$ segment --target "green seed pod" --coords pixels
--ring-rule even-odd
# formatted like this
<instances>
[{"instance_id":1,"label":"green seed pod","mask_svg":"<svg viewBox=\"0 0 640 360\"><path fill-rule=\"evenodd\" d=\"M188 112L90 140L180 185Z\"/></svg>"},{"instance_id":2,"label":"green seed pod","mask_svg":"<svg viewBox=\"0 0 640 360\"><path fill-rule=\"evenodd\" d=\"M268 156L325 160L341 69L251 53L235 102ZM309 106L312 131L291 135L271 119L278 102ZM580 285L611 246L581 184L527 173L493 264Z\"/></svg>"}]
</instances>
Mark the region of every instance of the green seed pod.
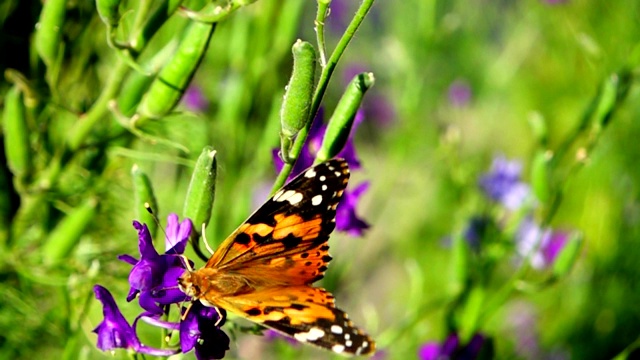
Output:
<instances>
[{"instance_id":1,"label":"green seed pod","mask_svg":"<svg viewBox=\"0 0 640 360\"><path fill-rule=\"evenodd\" d=\"M617 91L619 80L618 74L615 74L608 77L601 86L599 97L595 113L596 126L601 127L606 125L616 105Z\"/></svg>"},{"instance_id":2,"label":"green seed pod","mask_svg":"<svg viewBox=\"0 0 640 360\"><path fill-rule=\"evenodd\" d=\"M309 120L309 112L311 107L314 90L316 62L316 53L314 47L309 43L298 39L292 48L293 58L293 68L291 77L285 91L280 113L281 123L281 153L286 162L290 161L288 155L294 138Z\"/></svg>"},{"instance_id":3,"label":"green seed pod","mask_svg":"<svg viewBox=\"0 0 640 360\"><path fill-rule=\"evenodd\" d=\"M147 225L152 236L155 237L157 230L157 223L151 214L147 210L147 206L151 208L154 213L158 214L158 205L154 194L152 185L147 175L139 168L137 164L134 164L132 168L131 173L133 179L134 195L135 219Z\"/></svg>"},{"instance_id":4,"label":"green seed pod","mask_svg":"<svg viewBox=\"0 0 640 360\"><path fill-rule=\"evenodd\" d=\"M90 198L85 202L65 216L50 233L44 244L42 251L45 263L51 264L55 264L63 260L68 256L78 243L84 233L86 228L93 220L97 212L97 202L94 198Z\"/></svg>"},{"instance_id":5,"label":"green seed pod","mask_svg":"<svg viewBox=\"0 0 640 360\"><path fill-rule=\"evenodd\" d=\"M560 252L557 256L553 265L553 273L558 279L565 275L570 271L577 259L582 246L583 239L582 234L578 232L575 232L569 235L566 243Z\"/></svg>"},{"instance_id":6,"label":"green seed pod","mask_svg":"<svg viewBox=\"0 0 640 360\"><path fill-rule=\"evenodd\" d=\"M96 8L100 18L109 28L116 28L119 24L120 17L119 10L119 6L122 0L96 0Z\"/></svg>"},{"instance_id":7,"label":"green seed pod","mask_svg":"<svg viewBox=\"0 0 640 360\"><path fill-rule=\"evenodd\" d=\"M65 21L66 9L66 0L48 0L44 2L40 17L36 27L35 39L34 39L36 50L39 55L45 63L47 67L52 67L57 61L62 39L62 27Z\"/></svg>"},{"instance_id":8,"label":"green seed pod","mask_svg":"<svg viewBox=\"0 0 640 360\"><path fill-rule=\"evenodd\" d=\"M211 146L206 146L197 160L187 193L183 210L184 217L190 218L194 226L194 230L199 233L202 229L202 224L207 225L210 220L214 201L217 170L216 152Z\"/></svg>"},{"instance_id":9,"label":"green seed pod","mask_svg":"<svg viewBox=\"0 0 640 360\"><path fill-rule=\"evenodd\" d=\"M194 22L184 36L181 43L172 59L164 67L143 98L138 110L139 117L134 124L138 127L143 126L146 121L163 117L175 108L192 78L205 53L216 25Z\"/></svg>"},{"instance_id":10,"label":"green seed pod","mask_svg":"<svg viewBox=\"0 0 640 360\"><path fill-rule=\"evenodd\" d=\"M534 156L531 167L531 182L533 191L537 199L544 203L548 201L550 194L550 183L549 166L553 155L550 151L546 151L543 149L539 149Z\"/></svg>"},{"instance_id":11,"label":"green seed pod","mask_svg":"<svg viewBox=\"0 0 640 360\"><path fill-rule=\"evenodd\" d=\"M328 160L334 157L342 150L348 139L356 113L362 101L364 95L369 88L373 86L375 80L372 73L361 73L356 76L348 86L344 94L337 105L335 110L330 120L321 146L316 156L315 163L320 163Z\"/></svg>"},{"instance_id":12,"label":"green seed pod","mask_svg":"<svg viewBox=\"0 0 640 360\"><path fill-rule=\"evenodd\" d=\"M8 167L16 177L21 178L30 172L31 168L31 150L29 138L29 132L27 124L26 110L22 94L15 84L7 93L4 100L5 104L3 115L4 144Z\"/></svg>"},{"instance_id":13,"label":"green seed pod","mask_svg":"<svg viewBox=\"0 0 640 360\"><path fill-rule=\"evenodd\" d=\"M529 123L533 134L537 140L539 144L546 145L548 140L548 132L547 125L543 117L540 113L536 112L528 116Z\"/></svg>"}]
</instances>

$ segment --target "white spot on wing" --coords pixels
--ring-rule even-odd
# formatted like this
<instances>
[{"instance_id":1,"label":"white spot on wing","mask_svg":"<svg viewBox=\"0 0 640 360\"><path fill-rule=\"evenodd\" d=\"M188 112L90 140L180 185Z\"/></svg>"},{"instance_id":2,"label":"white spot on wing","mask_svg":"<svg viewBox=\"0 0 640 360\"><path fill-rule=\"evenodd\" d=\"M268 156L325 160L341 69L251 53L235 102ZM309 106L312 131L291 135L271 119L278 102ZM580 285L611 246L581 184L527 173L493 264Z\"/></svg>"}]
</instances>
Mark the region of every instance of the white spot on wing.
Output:
<instances>
[{"instance_id":1,"label":"white spot on wing","mask_svg":"<svg viewBox=\"0 0 640 360\"><path fill-rule=\"evenodd\" d=\"M326 191L328 187L326 186L328 185L324 184L322 186L322 190L325 191Z\"/></svg>"},{"instance_id":2,"label":"white spot on wing","mask_svg":"<svg viewBox=\"0 0 640 360\"><path fill-rule=\"evenodd\" d=\"M333 173L337 176L335 177L339 177L343 174L340 172L336 171Z\"/></svg>"},{"instance_id":3,"label":"white spot on wing","mask_svg":"<svg viewBox=\"0 0 640 360\"><path fill-rule=\"evenodd\" d=\"M279 190L273 197L274 202L275 201L279 201L279 198L283 195L284 191L283 190Z\"/></svg>"},{"instance_id":4,"label":"white spot on wing","mask_svg":"<svg viewBox=\"0 0 640 360\"><path fill-rule=\"evenodd\" d=\"M306 171L304 176L307 178L312 178L316 176L316 173L314 169L312 168Z\"/></svg>"},{"instance_id":5,"label":"white spot on wing","mask_svg":"<svg viewBox=\"0 0 640 360\"><path fill-rule=\"evenodd\" d=\"M326 176L322 175L319 177L320 181L325 181L326 180Z\"/></svg>"},{"instance_id":6,"label":"white spot on wing","mask_svg":"<svg viewBox=\"0 0 640 360\"><path fill-rule=\"evenodd\" d=\"M285 193L281 190L274 196L273 200L279 202L288 201L293 205L294 205L298 203L303 200L303 195L293 190L287 190Z\"/></svg>"},{"instance_id":7,"label":"white spot on wing","mask_svg":"<svg viewBox=\"0 0 640 360\"><path fill-rule=\"evenodd\" d=\"M307 332L298 333L294 334L294 338L299 341L304 342L310 341L314 341L324 336L325 332L321 329L316 327L313 327Z\"/></svg>"},{"instance_id":8,"label":"white spot on wing","mask_svg":"<svg viewBox=\"0 0 640 360\"><path fill-rule=\"evenodd\" d=\"M331 328L331 332L335 334L342 334L343 332L343 330L341 326L337 325L332 325Z\"/></svg>"},{"instance_id":9,"label":"white spot on wing","mask_svg":"<svg viewBox=\"0 0 640 360\"><path fill-rule=\"evenodd\" d=\"M345 347L344 345L337 344L332 347L332 351L333 351L337 353L342 353L344 351Z\"/></svg>"},{"instance_id":10,"label":"white spot on wing","mask_svg":"<svg viewBox=\"0 0 640 360\"><path fill-rule=\"evenodd\" d=\"M322 195L317 195L312 198L312 205L316 206L322 203Z\"/></svg>"},{"instance_id":11,"label":"white spot on wing","mask_svg":"<svg viewBox=\"0 0 640 360\"><path fill-rule=\"evenodd\" d=\"M353 343L352 342L351 340L347 340L346 342L345 340L345 346L347 347L351 347Z\"/></svg>"},{"instance_id":12,"label":"white spot on wing","mask_svg":"<svg viewBox=\"0 0 640 360\"><path fill-rule=\"evenodd\" d=\"M292 206L298 203L303 200L303 196L302 193L295 193L295 194L291 196L288 200Z\"/></svg>"},{"instance_id":13,"label":"white spot on wing","mask_svg":"<svg viewBox=\"0 0 640 360\"><path fill-rule=\"evenodd\" d=\"M344 338L346 339L344 340L349 340L350 338L350 334L346 333L348 334L345 334Z\"/></svg>"}]
</instances>

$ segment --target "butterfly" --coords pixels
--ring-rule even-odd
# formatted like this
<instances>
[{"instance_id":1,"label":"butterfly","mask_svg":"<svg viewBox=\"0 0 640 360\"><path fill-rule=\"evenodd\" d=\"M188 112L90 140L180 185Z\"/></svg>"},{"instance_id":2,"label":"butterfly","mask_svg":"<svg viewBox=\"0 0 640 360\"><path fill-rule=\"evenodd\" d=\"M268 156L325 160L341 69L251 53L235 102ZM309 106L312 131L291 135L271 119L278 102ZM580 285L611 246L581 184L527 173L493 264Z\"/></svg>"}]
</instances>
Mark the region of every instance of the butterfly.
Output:
<instances>
[{"instance_id":1,"label":"butterfly","mask_svg":"<svg viewBox=\"0 0 640 360\"><path fill-rule=\"evenodd\" d=\"M334 159L307 169L277 192L226 239L213 254L204 267L198 270L185 272L179 279L179 286L183 292L207 306L219 307L299 341L311 344L343 354L366 355L375 352L375 342L350 321L347 314L335 306L333 295L327 291L311 285L322 278L332 257L328 253L328 239L335 226L336 209L348 182L349 170L345 160Z\"/></svg>"}]
</instances>

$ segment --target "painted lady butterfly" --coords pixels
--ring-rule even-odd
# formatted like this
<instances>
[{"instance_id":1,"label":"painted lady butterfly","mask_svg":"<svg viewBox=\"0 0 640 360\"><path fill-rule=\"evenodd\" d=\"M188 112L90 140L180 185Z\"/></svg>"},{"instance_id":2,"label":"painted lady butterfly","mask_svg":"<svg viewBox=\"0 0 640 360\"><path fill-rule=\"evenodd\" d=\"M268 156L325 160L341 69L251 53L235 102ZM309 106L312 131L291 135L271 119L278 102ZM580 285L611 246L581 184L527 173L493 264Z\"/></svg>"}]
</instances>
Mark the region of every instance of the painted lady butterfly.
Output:
<instances>
[{"instance_id":1,"label":"painted lady butterfly","mask_svg":"<svg viewBox=\"0 0 640 360\"><path fill-rule=\"evenodd\" d=\"M349 177L348 165L344 160L334 159L308 169L281 189L225 240L202 269L186 272L178 281L183 292L206 305L222 308L298 340L340 353L361 355L374 353L375 342L351 322L345 312L335 307L333 295L321 288L310 286L322 277L332 256L328 254L328 239L335 226L336 208L347 185Z\"/></svg>"}]
</instances>

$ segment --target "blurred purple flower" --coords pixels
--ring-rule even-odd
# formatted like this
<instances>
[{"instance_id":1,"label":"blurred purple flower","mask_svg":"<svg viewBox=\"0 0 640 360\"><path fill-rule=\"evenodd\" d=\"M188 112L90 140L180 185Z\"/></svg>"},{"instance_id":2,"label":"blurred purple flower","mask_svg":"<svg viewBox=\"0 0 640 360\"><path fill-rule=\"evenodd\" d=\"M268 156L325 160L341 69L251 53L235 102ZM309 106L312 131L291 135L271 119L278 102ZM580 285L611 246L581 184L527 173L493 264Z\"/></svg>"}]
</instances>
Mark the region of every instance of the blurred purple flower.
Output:
<instances>
[{"instance_id":1,"label":"blurred purple flower","mask_svg":"<svg viewBox=\"0 0 640 360\"><path fill-rule=\"evenodd\" d=\"M480 178L479 185L488 197L500 203L508 209L513 210L520 208L531 195L531 191L529 185L521 181L520 175L522 170L522 164L517 161L509 161L502 156L498 156L493 160L490 171Z\"/></svg>"},{"instance_id":2,"label":"blurred purple flower","mask_svg":"<svg viewBox=\"0 0 640 360\"><path fill-rule=\"evenodd\" d=\"M369 189L369 181L361 182L354 190L344 192L343 198L340 202L336 210L336 229L347 233L352 236L362 236L364 230L369 229L369 224L357 216L356 211L356 206L361 195Z\"/></svg>"},{"instance_id":3,"label":"blurred purple flower","mask_svg":"<svg viewBox=\"0 0 640 360\"><path fill-rule=\"evenodd\" d=\"M454 333L449 335L445 341L441 344L436 342L430 342L421 346L418 351L418 359L423 360L434 360L457 359L471 360L477 358L479 354L485 339L483 335L479 334L474 335L470 341L465 346L461 346L458 335Z\"/></svg>"},{"instance_id":4,"label":"blurred purple flower","mask_svg":"<svg viewBox=\"0 0 640 360\"><path fill-rule=\"evenodd\" d=\"M567 243L568 239L568 234L561 231L554 231L551 229L543 229L529 216L524 219L521 223L516 234L516 246L519 254L524 257L529 256L531 264L534 268L539 269L547 268L553 264L557 256Z\"/></svg>"},{"instance_id":5,"label":"blurred purple flower","mask_svg":"<svg viewBox=\"0 0 640 360\"><path fill-rule=\"evenodd\" d=\"M464 232L464 238L468 243L471 248L475 251L478 251L480 248L482 239L486 230L490 223L490 219L486 217L474 217L470 219Z\"/></svg>"},{"instance_id":6,"label":"blurred purple flower","mask_svg":"<svg viewBox=\"0 0 640 360\"><path fill-rule=\"evenodd\" d=\"M458 107L462 107L466 106L470 102L472 95L472 91L469 85L466 81L462 80L456 80L451 83L448 89L448 97L449 101L453 106Z\"/></svg>"},{"instance_id":7,"label":"blurred purple flower","mask_svg":"<svg viewBox=\"0 0 640 360\"><path fill-rule=\"evenodd\" d=\"M131 349L138 353L147 354L157 356L169 356L177 353L177 350L151 348L141 344L134 330L124 317L117 306L113 297L107 289L99 285L94 285L94 292L97 300L101 302L103 306L103 312L104 320L92 331L98 335L97 346L101 351L112 351L118 348Z\"/></svg>"},{"instance_id":8,"label":"blurred purple flower","mask_svg":"<svg viewBox=\"0 0 640 360\"><path fill-rule=\"evenodd\" d=\"M209 107L209 101L206 97L202 91L197 85L192 84L188 86L182 98L182 102L187 109L194 112L205 112Z\"/></svg>"},{"instance_id":9,"label":"blurred purple flower","mask_svg":"<svg viewBox=\"0 0 640 360\"><path fill-rule=\"evenodd\" d=\"M293 346L299 346L301 343L293 338L289 336L282 335L282 334L276 331L271 329L267 329L264 333L264 336L267 341L270 341L283 340Z\"/></svg>"},{"instance_id":10,"label":"blurred purple flower","mask_svg":"<svg viewBox=\"0 0 640 360\"><path fill-rule=\"evenodd\" d=\"M129 348L141 353L156 355L158 350L141 345L135 333L135 326L140 319L155 326L180 331L181 351L187 352L195 348L196 359L221 359L229 348L229 338L219 327L224 324L226 314L223 309L219 312L214 308L205 306L199 302L193 302L189 311L178 323L159 320L162 315L167 314L172 304L180 304L191 299L178 288L178 278L186 271L183 255L192 229L192 222L186 218L180 223L177 214L169 214L167 224L165 242L166 253L161 256L155 249L147 226L136 221L132 222L138 233L140 261L129 255L119 255L119 259L134 266L128 276L131 288L127 297L127 302L139 297L139 303L144 311L137 317L132 326L124 319L113 299L106 289L98 285L94 289L97 298L103 303L105 320L94 330L98 335L98 347L103 350L109 350L115 347ZM162 350L161 357L178 353L178 350Z\"/></svg>"}]
</instances>

